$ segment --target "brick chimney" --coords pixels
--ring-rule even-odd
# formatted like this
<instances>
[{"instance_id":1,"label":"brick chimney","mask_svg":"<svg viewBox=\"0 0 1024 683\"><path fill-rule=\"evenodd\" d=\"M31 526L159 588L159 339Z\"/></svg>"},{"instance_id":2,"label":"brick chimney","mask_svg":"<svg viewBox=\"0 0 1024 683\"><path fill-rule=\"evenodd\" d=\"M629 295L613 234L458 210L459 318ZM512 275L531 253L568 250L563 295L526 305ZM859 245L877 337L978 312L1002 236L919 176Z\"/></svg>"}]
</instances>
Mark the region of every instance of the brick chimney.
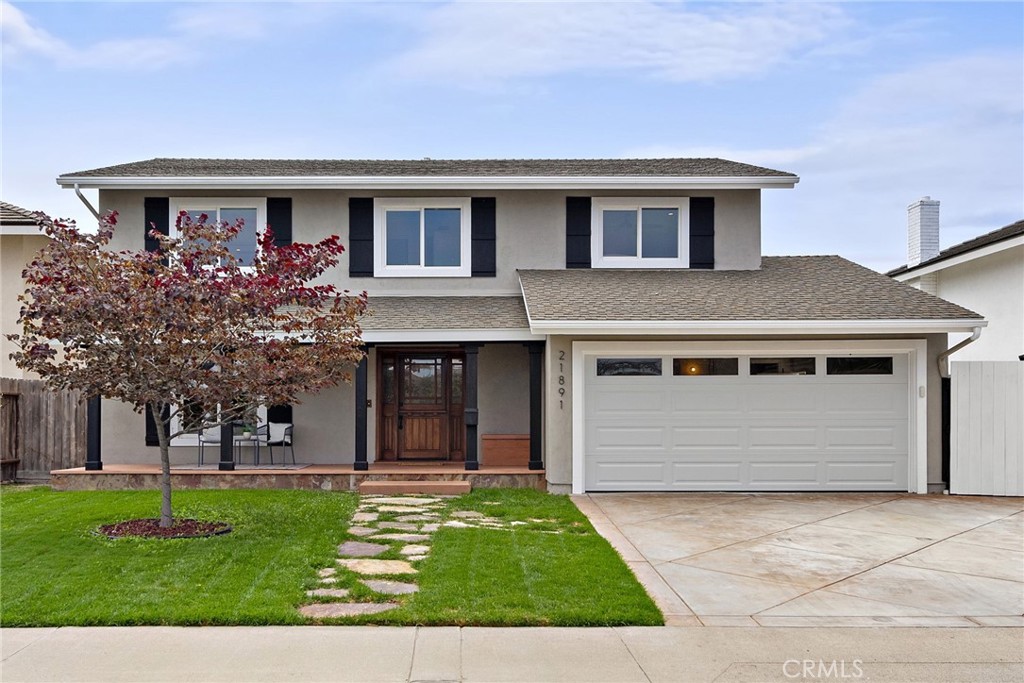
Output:
<instances>
[{"instance_id":1,"label":"brick chimney","mask_svg":"<svg viewBox=\"0 0 1024 683\"><path fill-rule=\"evenodd\" d=\"M940 202L925 196L908 206L908 265L913 267L939 254L939 210Z\"/></svg>"},{"instance_id":2,"label":"brick chimney","mask_svg":"<svg viewBox=\"0 0 1024 683\"><path fill-rule=\"evenodd\" d=\"M940 250L939 243L940 224L939 219L939 201L926 196L908 206L908 265L912 267L938 255ZM938 273L929 273L918 278L912 285L931 294L937 294L938 286Z\"/></svg>"}]
</instances>

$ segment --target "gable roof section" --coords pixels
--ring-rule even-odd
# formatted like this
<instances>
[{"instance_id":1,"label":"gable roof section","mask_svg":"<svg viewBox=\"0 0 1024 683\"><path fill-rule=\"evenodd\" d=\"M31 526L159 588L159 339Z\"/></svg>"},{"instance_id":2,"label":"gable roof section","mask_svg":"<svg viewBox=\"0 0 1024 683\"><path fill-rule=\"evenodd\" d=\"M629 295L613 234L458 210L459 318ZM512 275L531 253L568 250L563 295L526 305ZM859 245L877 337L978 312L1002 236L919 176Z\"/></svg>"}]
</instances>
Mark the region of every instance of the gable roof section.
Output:
<instances>
[{"instance_id":1,"label":"gable roof section","mask_svg":"<svg viewBox=\"0 0 1024 683\"><path fill-rule=\"evenodd\" d=\"M600 159L563 159L363 160L201 159L156 158L147 160L69 173L56 179L63 187L189 187L398 187L402 186L517 187L685 187L791 187L800 179L792 173L716 158Z\"/></svg>"},{"instance_id":2,"label":"gable roof section","mask_svg":"<svg viewBox=\"0 0 1024 683\"><path fill-rule=\"evenodd\" d=\"M554 333L560 330L600 330L699 333L768 329L823 333L826 329L878 331L940 331L984 325L981 315L903 284L838 256L763 257L761 270L731 271L697 270L524 270L519 273L532 331Z\"/></svg>"},{"instance_id":3,"label":"gable roof section","mask_svg":"<svg viewBox=\"0 0 1024 683\"><path fill-rule=\"evenodd\" d=\"M1024 235L1024 219L959 244L953 246L939 252L939 254L912 267L905 264L885 273L891 277L913 271L958 256L1016 237Z\"/></svg>"},{"instance_id":4,"label":"gable roof section","mask_svg":"<svg viewBox=\"0 0 1024 683\"><path fill-rule=\"evenodd\" d=\"M21 235L39 235L43 234L40 229L41 221L37 213L0 200L0 234Z\"/></svg>"}]
</instances>

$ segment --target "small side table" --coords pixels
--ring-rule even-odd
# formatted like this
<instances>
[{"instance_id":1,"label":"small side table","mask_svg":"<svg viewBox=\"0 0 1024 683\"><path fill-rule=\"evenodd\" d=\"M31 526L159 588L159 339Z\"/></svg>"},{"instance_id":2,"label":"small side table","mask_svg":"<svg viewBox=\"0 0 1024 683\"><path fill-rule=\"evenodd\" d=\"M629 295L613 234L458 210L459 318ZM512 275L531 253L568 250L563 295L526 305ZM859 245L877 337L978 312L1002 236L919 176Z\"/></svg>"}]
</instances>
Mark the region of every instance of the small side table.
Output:
<instances>
[{"instance_id":1,"label":"small side table","mask_svg":"<svg viewBox=\"0 0 1024 683\"><path fill-rule=\"evenodd\" d=\"M258 437L252 433L248 435L238 435L234 436L233 441L236 451L235 455L237 463L241 463L242 448L246 446L252 447L254 451L253 465L259 465L260 447L260 441Z\"/></svg>"}]
</instances>

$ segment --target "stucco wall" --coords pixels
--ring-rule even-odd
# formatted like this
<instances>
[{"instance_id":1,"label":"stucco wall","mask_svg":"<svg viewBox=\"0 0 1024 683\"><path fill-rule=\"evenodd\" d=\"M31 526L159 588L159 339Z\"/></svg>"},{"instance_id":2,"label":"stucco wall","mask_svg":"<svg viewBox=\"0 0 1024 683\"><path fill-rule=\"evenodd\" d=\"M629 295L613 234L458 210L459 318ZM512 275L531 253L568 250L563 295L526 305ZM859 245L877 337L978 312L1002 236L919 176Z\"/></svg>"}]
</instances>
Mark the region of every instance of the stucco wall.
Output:
<instances>
[{"instance_id":1,"label":"stucco wall","mask_svg":"<svg viewBox=\"0 0 1024 683\"><path fill-rule=\"evenodd\" d=\"M1019 246L944 269L938 275L937 295L983 315L990 324L983 330L980 338L951 357L957 361L1017 361L1019 355L1024 354L1024 246ZM950 343L955 344L965 335L951 335Z\"/></svg>"},{"instance_id":2,"label":"stucco wall","mask_svg":"<svg viewBox=\"0 0 1024 683\"><path fill-rule=\"evenodd\" d=\"M6 335L21 332L17 322L21 305L16 298L25 290L25 283L21 276L22 271L48 241L47 237L39 235L1 235L0 240L0 376L12 378L35 378L34 373L25 373L10 360L9 354L17 350L16 346L6 339Z\"/></svg>"},{"instance_id":3,"label":"stucco wall","mask_svg":"<svg viewBox=\"0 0 1024 683\"><path fill-rule=\"evenodd\" d=\"M133 191L100 191L101 211L116 209L119 213L119 225L112 247L119 249L142 249L144 234L143 199L148 196L290 196L293 200L293 237L294 241L311 242L330 234L339 234L343 244L348 245L348 197L353 196L401 197L406 196L496 196L497 251L497 277L490 278L348 278L348 255L330 275L330 281L340 287L359 291L365 289L372 294L510 294L519 292L516 269L560 269L565 267L565 197L569 194L563 191L441 192L348 192L329 190L306 190L265 192ZM642 196L714 196L716 200L716 269L754 269L760 266L760 190L732 190L728 191L644 192ZM591 196L621 196L623 192L601 192Z\"/></svg>"}]
</instances>

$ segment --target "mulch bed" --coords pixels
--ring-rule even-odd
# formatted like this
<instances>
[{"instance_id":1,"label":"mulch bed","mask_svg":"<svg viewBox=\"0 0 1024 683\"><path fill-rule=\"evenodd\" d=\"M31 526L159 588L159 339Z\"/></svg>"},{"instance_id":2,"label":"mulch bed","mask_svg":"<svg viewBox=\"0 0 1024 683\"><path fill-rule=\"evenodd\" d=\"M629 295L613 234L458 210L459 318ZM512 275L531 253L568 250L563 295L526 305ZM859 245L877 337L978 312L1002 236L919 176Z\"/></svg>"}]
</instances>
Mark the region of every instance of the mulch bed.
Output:
<instances>
[{"instance_id":1,"label":"mulch bed","mask_svg":"<svg viewBox=\"0 0 1024 683\"><path fill-rule=\"evenodd\" d=\"M208 522L192 519L174 519L171 527L159 527L159 519L152 518L130 520L118 523L100 526L98 532L111 538L135 537L148 538L198 538L229 533L232 529L231 525L224 522Z\"/></svg>"}]
</instances>

